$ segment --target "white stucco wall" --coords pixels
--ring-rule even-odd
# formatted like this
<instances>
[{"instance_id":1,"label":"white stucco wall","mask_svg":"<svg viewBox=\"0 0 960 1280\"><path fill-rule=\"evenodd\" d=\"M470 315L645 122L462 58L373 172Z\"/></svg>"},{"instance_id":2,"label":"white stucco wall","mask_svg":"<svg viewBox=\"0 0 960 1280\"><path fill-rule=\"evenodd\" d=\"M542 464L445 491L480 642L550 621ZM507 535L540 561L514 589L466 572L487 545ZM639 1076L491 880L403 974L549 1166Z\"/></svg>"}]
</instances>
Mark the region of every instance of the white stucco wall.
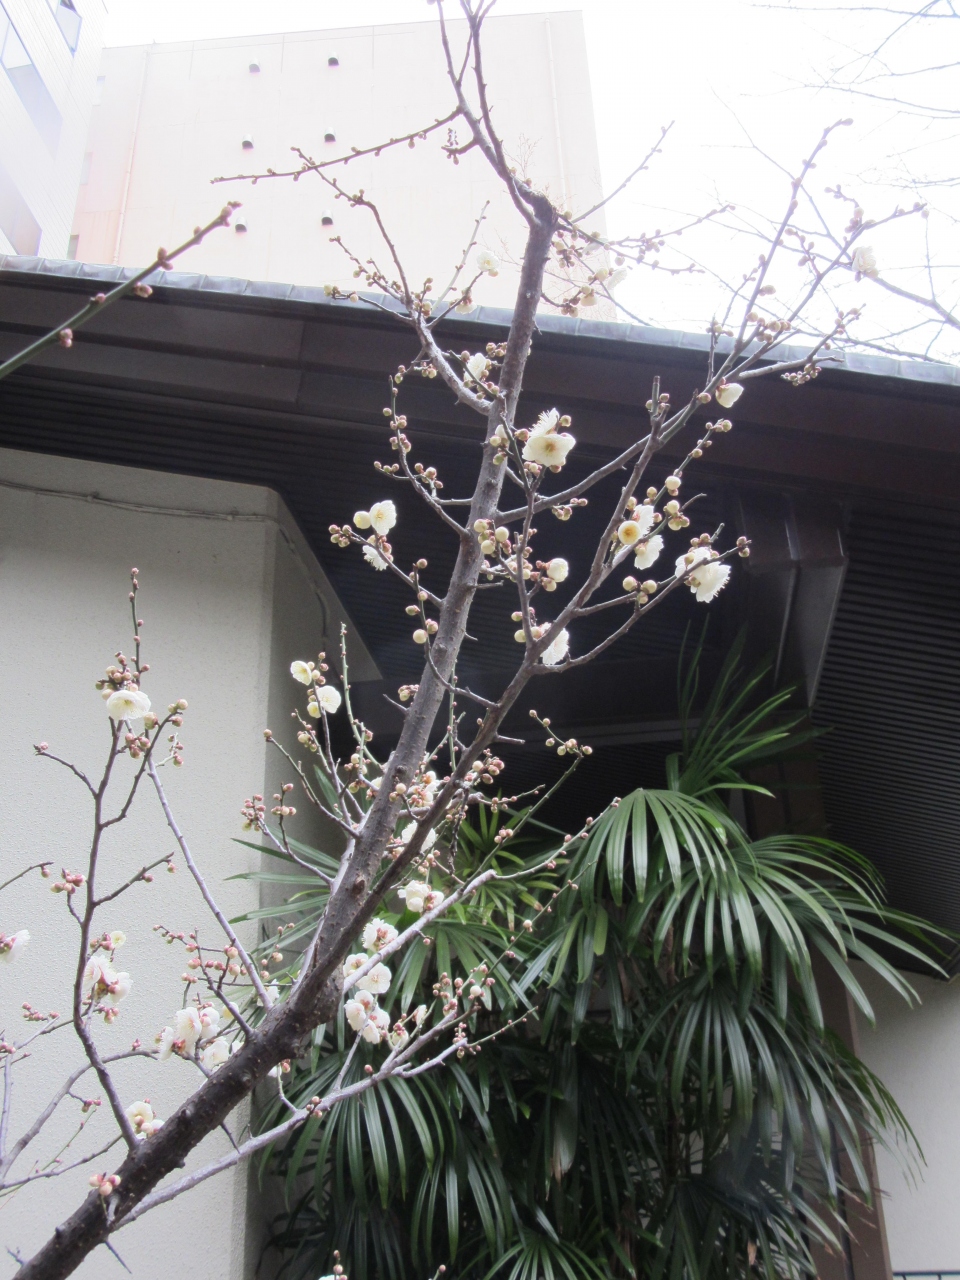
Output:
<instances>
[{"instance_id":1,"label":"white stucco wall","mask_svg":"<svg viewBox=\"0 0 960 1280\"><path fill-rule=\"evenodd\" d=\"M276 676L296 656L316 656L327 624L336 636L341 614L315 561L278 496L267 489L0 450L0 795L7 819L0 827L0 881L41 857L73 871L84 869L91 805L78 781L31 750L38 741L95 773L107 746L107 718L94 683L119 648L130 652L129 569L139 567L145 656L152 668L144 687L160 708L179 696L187 699L185 768L165 770L169 797L196 856L230 917L259 905L260 887L255 881L226 879L259 865L259 855L235 843L243 797L260 790L269 797L278 774L265 749L264 726L288 735L295 687ZM217 931L183 865L174 876L163 873L102 912L103 929L123 928L129 941L117 957L135 982L117 1022L96 1031L103 1053L125 1049L136 1036L148 1045L180 1004L185 954L162 943L151 926L201 930L201 940L218 946ZM114 1244L135 1277L155 1277L178 1257L207 1280L236 1280L251 1275L261 1229L249 1211L245 1169L222 1176L117 1234ZM0 1027L8 1039L23 1036L22 1001L47 1010L68 1008L67 967L75 964L77 927L68 917L64 900L34 873L0 895L0 930L31 929L30 947L13 965L0 967ZM88 1167L0 1201L0 1278L17 1270L8 1249L28 1257L86 1193ZM174 847L153 791L145 787L130 818L107 836L100 877L108 887ZM79 1045L69 1029L46 1039L18 1075L9 1130L16 1136L81 1056ZM188 1063L136 1060L115 1072L123 1100L149 1097L165 1117L198 1080ZM98 1114L74 1152L100 1145L111 1126L106 1114ZM91 1277L113 1261L97 1253L77 1274ZM227 1138L218 1134L200 1148L204 1160L226 1148ZM366 653L357 649L358 674L376 674ZM301 804L297 820L304 839L315 834ZM89 1076L77 1089L86 1097L103 1093ZM132 761L121 760L117 783L133 774ZM114 1151L92 1167L111 1169ZM51 1142L39 1142L38 1154L52 1155ZM77 1107L64 1113L76 1124Z\"/></svg>"},{"instance_id":2,"label":"white stucco wall","mask_svg":"<svg viewBox=\"0 0 960 1280\"><path fill-rule=\"evenodd\" d=\"M877 1073L899 1103L921 1146L927 1164L905 1168L893 1155L881 1149L876 1153L880 1183L885 1194L884 1214L893 1271L960 1270L960 1213L957 1206L960 1183L960 1088L957 1083L960 1060L960 981L947 983L908 974L923 1003L911 1011L897 995L866 970L858 973L872 1002L877 1020L876 1030L859 1018L860 1052L866 1063Z\"/></svg>"}]
</instances>

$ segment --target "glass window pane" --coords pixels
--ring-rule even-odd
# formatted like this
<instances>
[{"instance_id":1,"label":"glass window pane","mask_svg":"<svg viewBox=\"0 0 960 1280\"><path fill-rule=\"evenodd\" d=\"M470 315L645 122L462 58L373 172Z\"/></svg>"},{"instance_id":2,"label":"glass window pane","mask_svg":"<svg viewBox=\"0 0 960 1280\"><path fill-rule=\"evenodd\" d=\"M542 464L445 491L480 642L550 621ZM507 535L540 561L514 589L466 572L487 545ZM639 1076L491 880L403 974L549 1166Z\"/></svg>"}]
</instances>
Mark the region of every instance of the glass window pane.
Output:
<instances>
[{"instance_id":1,"label":"glass window pane","mask_svg":"<svg viewBox=\"0 0 960 1280\"><path fill-rule=\"evenodd\" d=\"M56 13L56 18L58 25L66 40L69 47L72 51L76 51L82 21L71 0L60 0Z\"/></svg>"},{"instance_id":2,"label":"glass window pane","mask_svg":"<svg viewBox=\"0 0 960 1280\"><path fill-rule=\"evenodd\" d=\"M8 20L6 34L0 59L4 68L9 71L31 65L31 60L25 48L16 31Z\"/></svg>"},{"instance_id":3,"label":"glass window pane","mask_svg":"<svg viewBox=\"0 0 960 1280\"><path fill-rule=\"evenodd\" d=\"M55 151L58 145L62 120L55 103L4 9L0 3L0 33L2 40L0 47L0 61L38 131L50 150Z\"/></svg>"},{"instance_id":4,"label":"glass window pane","mask_svg":"<svg viewBox=\"0 0 960 1280\"><path fill-rule=\"evenodd\" d=\"M32 213L6 169L0 166L0 228L18 255L34 256L38 253L41 235L41 228Z\"/></svg>"}]
</instances>

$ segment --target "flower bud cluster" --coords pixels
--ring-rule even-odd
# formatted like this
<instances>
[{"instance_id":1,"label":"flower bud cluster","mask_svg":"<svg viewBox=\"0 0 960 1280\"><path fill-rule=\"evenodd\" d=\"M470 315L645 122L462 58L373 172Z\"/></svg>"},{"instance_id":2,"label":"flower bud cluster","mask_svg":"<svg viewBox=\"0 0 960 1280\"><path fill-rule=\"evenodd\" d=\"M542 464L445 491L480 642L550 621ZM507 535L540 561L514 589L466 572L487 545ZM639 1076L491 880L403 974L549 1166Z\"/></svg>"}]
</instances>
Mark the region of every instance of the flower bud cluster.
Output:
<instances>
[{"instance_id":1,"label":"flower bud cluster","mask_svg":"<svg viewBox=\"0 0 960 1280\"><path fill-rule=\"evenodd\" d=\"M33 1007L28 1002L24 1002L21 1007L23 1011L24 1020L29 1022L40 1023L54 1021L60 1017L60 1013L56 1011L51 1011L45 1014Z\"/></svg>"},{"instance_id":2,"label":"flower bud cluster","mask_svg":"<svg viewBox=\"0 0 960 1280\"><path fill-rule=\"evenodd\" d=\"M55 882L51 887L51 891L55 893L66 893L69 895L75 894L77 888L81 887L85 884L86 878L82 873L69 873L64 869L61 870L61 879Z\"/></svg>"},{"instance_id":3,"label":"flower bud cluster","mask_svg":"<svg viewBox=\"0 0 960 1280\"><path fill-rule=\"evenodd\" d=\"M262 795L255 795L251 798L244 799L242 810L243 830L260 829L265 819L266 810Z\"/></svg>"},{"instance_id":4,"label":"flower bud cluster","mask_svg":"<svg viewBox=\"0 0 960 1280\"><path fill-rule=\"evenodd\" d=\"M112 1195L121 1182L120 1176L116 1174L96 1173L89 1178L89 1185L98 1191L99 1194L105 1199Z\"/></svg>"}]
</instances>

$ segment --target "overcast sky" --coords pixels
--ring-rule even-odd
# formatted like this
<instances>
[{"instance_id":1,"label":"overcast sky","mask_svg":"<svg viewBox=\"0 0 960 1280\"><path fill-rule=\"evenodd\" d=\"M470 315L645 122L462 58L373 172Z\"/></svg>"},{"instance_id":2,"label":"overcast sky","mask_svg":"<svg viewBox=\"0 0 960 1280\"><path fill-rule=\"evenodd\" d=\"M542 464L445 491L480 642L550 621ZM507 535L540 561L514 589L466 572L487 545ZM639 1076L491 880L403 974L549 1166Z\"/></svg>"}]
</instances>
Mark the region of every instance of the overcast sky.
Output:
<instances>
[{"instance_id":1,"label":"overcast sky","mask_svg":"<svg viewBox=\"0 0 960 1280\"><path fill-rule=\"evenodd\" d=\"M898 185L904 177L940 173L955 142L942 126L866 97L852 100L815 87L834 69L849 63L857 51L876 46L889 28L889 20L865 3L841 8L818 7L818 0L790 0L790 4L759 4L744 0L498 0L497 14L576 9L584 15L604 189L612 190L655 138L660 126L674 122L670 139L655 166L611 207L607 224L614 235L649 231L722 202L735 202L743 220L780 215L787 193L787 177L778 164L793 172L826 126L841 116L854 116L854 125L839 131L821 162L814 187L818 194L840 181L877 218L915 197ZM434 11L422 0L226 0L109 0L108 44L124 44L411 21L431 21ZM882 267L904 284L917 284L929 233L934 257L952 281L958 253L953 189L936 192L937 214L927 225L918 220L873 236ZM696 327L717 302L717 283L709 274L678 283L634 275L622 296L645 320ZM719 233L686 239L682 245L720 274L736 276L755 249ZM943 43L960 38L959 22L917 32L898 46L899 65L912 67L944 61ZM868 285L850 293L849 302L869 301L875 329L894 328L900 319L888 300ZM924 82L924 93L948 92L948 87ZM921 86L909 79L905 86L916 95Z\"/></svg>"}]
</instances>

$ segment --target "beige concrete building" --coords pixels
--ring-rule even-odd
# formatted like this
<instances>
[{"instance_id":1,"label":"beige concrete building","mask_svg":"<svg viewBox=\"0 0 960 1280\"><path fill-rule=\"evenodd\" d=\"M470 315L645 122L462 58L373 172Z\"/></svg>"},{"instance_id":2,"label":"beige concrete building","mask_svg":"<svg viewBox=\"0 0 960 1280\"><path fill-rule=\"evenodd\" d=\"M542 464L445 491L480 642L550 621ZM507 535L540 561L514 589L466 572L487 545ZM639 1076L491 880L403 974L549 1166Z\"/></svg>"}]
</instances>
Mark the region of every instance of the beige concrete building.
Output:
<instances>
[{"instance_id":1,"label":"beige concrete building","mask_svg":"<svg viewBox=\"0 0 960 1280\"><path fill-rule=\"evenodd\" d=\"M212 237L183 261L183 269L207 274L294 283L353 285L352 265L330 237L340 236L361 261L374 256L391 277L396 274L367 210L353 209L314 173L295 184L290 178L210 186L216 176L290 169L295 145L316 159L327 159L423 128L450 111L451 101L436 22L107 49L101 65L102 95L90 121L88 181L81 188L73 227L77 257L85 262L139 266L151 260L158 246L179 243L227 199L243 201L232 231ZM587 210L600 198L600 173L581 15L567 12L490 18L485 27L485 55L495 119L518 168L575 213ZM524 224L485 162L475 151L461 158L456 176L440 145L448 139L445 126L410 150L405 144L335 171L348 191L362 189L378 203L413 283L430 276L446 284L485 205L489 207L478 240L506 262L497 279L485 279L477 301L500 306L511 304ZM464 23L453 23L454 37L462 42ZM438 219L435 200L443 199L444 215Z\"/></svg>"},{"instance_id":2,"label":"beige concrete building","mask_svg":"<svg viewBox=\"0 0 960 1280\"><path fill-rule=\"evenodd\" d=\"M290 660L317 652L345 618L325 576L282 500L268 489L0 449L0 651L6 676L0 683L0 716L9 729L0 742L0 775L5 796L20 796L21 818L0 840L0 863L8 874L46 857L70 871L84 867L92 805L81 784L31 750L41 740L94 777L102 770L107 742L105 708L92 684L118 649L129 645L128 573L134 562L141 571L141 605L152 678L144 683L157 707L183 695L189 703L185 768L163 770L172 804L222 908L230 918L260 906L260 883L235 876L258 869L261 859L240 843L239 803L254 790L270 795L279 785L276 751L268 754L262 730L273 723L292 747ZM180 946L166 946L153 925L214 935L216 927L180 858L178 872L135 887L102 916L104 929L122 929L128 937L116 965L130 973L134 986L115 1024L94 1028L102 1054L122 1052L136 1036L147 1046L180 1006L185 955ZM166 1273L173 1249L209 1280L239 1280L254 1273L264 1219L248 1202L248 1169L240 1167L118 1234L115 1248L135 1276L148 1280ZM44 1010L65 1008L64 958L75 954L77 932L65 904L35 873L7 890L0 905L0 927L31 929L25 963L5 968L0 986L0 1026L19 1040L29 1029L19 1008L25 1000ZM86 1193L90 1165L0 1201L0 1277L15 1275L14 1253L28 1259ZM155 795L143 791L127 822L112 829L103 846L101 882L105 888L121 883L174 846ZM44 1040L17 1073L7 1132L15 1138L32 1122L80 1058L74 1036ZM197 1071L176 1058L164 1064L134 1060L113 1068L124 1104L146 1096L163 1119L198 1085ZM29 1174L31 1153L42 1168L77 1129L79 1108L67 1103L23 1160ZM71 674L54 706L37 683L9 676L32 663L51 670L66 663ZM100 1145L111 1120L95 1113L88 1132L63 1154L68 1161ZM134 770L125 759L111 788L110 810L121 805ZM191 1168L228 1150L227 1136L218 1133L199 1148ZM361 679L378 673L359 641L354 656ZM103 1096L90 1074L76 1086L80 1097ZM104 1263L98 1255L81 1266L79 1277L100 1276ZM246 925L245 942L253 945L257 926ZM311 838L310 815L303 815L302 835Z\"/></svg>"},{"instance_id":3,"label":"beige concrete building","mask_svg":"<svg viewBox=\"0 0 960 1280\"><path fill-rule=\"evenodd\" d=\"M64 258L70 255L70 233L78 185L84 178L87 127L97 88L106 12L104 0L0 0L0 251Z\"/></svg>"}]
</instances>

